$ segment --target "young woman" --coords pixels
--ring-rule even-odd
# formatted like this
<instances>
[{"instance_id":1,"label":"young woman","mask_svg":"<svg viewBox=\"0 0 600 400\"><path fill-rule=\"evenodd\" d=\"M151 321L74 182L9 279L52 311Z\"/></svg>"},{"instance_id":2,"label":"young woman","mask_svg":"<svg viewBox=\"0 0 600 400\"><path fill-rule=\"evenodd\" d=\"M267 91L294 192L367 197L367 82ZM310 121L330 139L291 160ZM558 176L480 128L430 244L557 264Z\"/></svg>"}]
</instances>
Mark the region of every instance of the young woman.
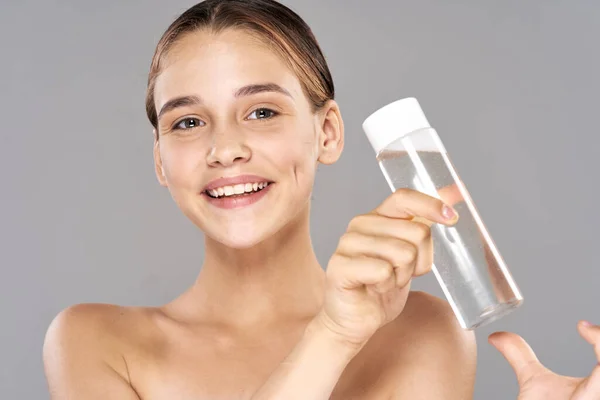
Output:
<instances>
[{"instance_id":1,"label":"young woman","mask_svg":"<svg viewBox=\"0 0 600 400\"><path fill-rule=\"evenodd\" d=\"M332 164L339 158L344 142L344 124L334 96L334 85L326 61L309 27L297 14L273 0L207 0L187 10L170 26L158 44L151 66L146 104L148 116L154 128L156 176L186 216L205 233L205 258L196 282L178 298L162 307L146 308L91 304L75 305L60 313L49 328L43 354L52 399L451 399L472 398L476 360L474 333L461 330L446 302L427 294L409 291L411 278L429 272L432 262L432 244L428 225L414 219L452 225L458 218L451 207L432 197L402 189L383 201L375 210L352 219L324 273L315 256L309 234L310 197L318 164ZM511 343L509 336L496 339L510 348Z\"/></svg>"}]
</instances>

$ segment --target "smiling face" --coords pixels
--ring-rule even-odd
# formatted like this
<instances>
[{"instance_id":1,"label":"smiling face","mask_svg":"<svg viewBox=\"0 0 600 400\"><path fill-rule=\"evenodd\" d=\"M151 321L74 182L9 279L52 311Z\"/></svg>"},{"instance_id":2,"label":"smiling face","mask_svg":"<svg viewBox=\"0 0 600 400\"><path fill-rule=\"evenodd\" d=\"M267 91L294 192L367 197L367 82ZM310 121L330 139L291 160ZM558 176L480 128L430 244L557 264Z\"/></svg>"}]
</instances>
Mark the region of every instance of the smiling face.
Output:
<instances>
[{"instance_id":1,"label":"smiling face","mask_svg":"<svg viewBox=\"0 0 600 400\"><path fill-rule=\"evenodd\" d=\"M154 90L154 104L158 113L158 139L155 145L155 161L159 181L169 188L171 195L184 214L213 239L231 248L249 248L272 236L307 210L318 162L329 164L338 159L343 143L343 126L337 105L332 100L321 110L314 113L297 77L278 55L254 36L244 31L228 29L217 35L203 31L188 34L179 40L170 50L163 68L157 78Z\"/></svg>"}]
</instances>

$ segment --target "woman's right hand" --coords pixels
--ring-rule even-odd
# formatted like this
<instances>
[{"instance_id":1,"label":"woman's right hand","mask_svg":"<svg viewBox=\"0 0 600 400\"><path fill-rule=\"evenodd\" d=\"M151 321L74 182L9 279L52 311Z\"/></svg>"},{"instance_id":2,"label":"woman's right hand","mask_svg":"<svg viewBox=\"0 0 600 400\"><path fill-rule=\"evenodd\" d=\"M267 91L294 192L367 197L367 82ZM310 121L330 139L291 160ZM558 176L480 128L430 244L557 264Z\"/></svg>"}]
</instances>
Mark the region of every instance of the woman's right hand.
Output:
<instances>
[{"instance_id":1,"label":"woman's right hand","mask_svg":"<svg viewBox=\"0 0 600 400\"><path fill-rule=\"evenodd\" d=\"M352 345L361 346L380 328L397 317L403 311L408 295L412 277L425 274L431 270L433 259L433 247L430 232L431 223L454 225L459 217L452 208L438 199L410 189L400 189L384 200L382 204L370 213L355 217L350 223L327 267L327 285L323 307L316 319L337 336Z\"/></svg>"}]
</instances>

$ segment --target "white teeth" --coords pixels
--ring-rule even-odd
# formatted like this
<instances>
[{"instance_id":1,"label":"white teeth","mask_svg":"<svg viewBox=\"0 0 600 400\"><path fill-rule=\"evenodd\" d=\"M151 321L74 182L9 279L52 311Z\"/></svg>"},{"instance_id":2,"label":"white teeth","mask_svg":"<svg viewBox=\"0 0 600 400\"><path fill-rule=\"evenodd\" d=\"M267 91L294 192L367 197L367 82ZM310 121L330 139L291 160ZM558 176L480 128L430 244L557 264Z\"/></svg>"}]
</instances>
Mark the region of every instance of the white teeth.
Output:
<instances>
[{"instance_id":1,"label":"white teeth","mask_svg":"<svg viewBox=\"0 0 600 400\"><path fill-rule=\"evenodd\" d=\"M245 191L245 184L238 184L234 186L234 193L237 194L243 194Z\"/></svg>"},{"instance_id":2,"label":"white teeth","mask_svg":"<svg viewBox=\"0 0 600 400\"><path fill-rule=\"evenodd\" d=\"M258 182L254 183L239 184L232 186L225 186L209 190L208 193L213 197L217 197L237 195L254 192L262 189L268 186L270 184L267 182Z\"/></svg>"}]
</instances>

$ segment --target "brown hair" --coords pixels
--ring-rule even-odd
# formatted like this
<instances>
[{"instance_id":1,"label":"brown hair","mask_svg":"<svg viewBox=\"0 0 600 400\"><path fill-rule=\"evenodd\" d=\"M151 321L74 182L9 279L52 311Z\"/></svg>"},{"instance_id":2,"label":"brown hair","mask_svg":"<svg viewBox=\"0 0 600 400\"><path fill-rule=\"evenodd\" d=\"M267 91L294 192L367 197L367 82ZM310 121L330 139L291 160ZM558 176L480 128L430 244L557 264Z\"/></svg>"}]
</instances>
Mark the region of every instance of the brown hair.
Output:
<instances>
[{"instance_id":1,"label":"brown hair","mask_svg":"<svg viewBox=\"0 0 600 400\"><path fill-rule=\"evenodd\" d=\"M206 0L191 7L178 17L168 28L159 41L150 68L146 98L146 113L153 127L157 129L157 113L154 102L154 87L156 78L160 74L165 57L174 44L184 35L203 29L218 33L228 28L244 29L264 40L269 45L284 59L297 76L315 112L325 105L327 101L334 98L335 93L333 80L324 56L316 39L310 28L302 18L286 6L274 0Z\"/></svg>"}]
</instances>

